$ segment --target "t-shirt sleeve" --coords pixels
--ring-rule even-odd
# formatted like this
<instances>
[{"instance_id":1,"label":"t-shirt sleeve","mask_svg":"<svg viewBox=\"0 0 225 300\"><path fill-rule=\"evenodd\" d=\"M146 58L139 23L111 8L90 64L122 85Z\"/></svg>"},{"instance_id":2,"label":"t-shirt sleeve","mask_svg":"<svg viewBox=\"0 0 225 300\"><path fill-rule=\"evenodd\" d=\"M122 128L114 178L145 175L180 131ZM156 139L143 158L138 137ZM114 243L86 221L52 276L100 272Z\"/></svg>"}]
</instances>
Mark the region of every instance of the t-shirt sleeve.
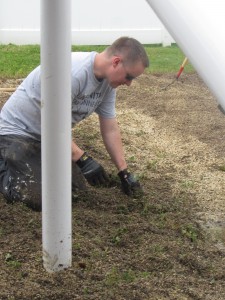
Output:
<instances>
[{"instance_id":1,"label":"t-shirt sleeve","mask_svg":"<svg viewBox=\"0 0 225 300\"><path fill-rule=\"evenodd\" d=\"M104 97L103 100L100 105L96 108L95 112L99 115L105 118L112 118L116 117L115 101L116 97L116 91L115 89L111 89Z\"/></svg>"}]
</instances>

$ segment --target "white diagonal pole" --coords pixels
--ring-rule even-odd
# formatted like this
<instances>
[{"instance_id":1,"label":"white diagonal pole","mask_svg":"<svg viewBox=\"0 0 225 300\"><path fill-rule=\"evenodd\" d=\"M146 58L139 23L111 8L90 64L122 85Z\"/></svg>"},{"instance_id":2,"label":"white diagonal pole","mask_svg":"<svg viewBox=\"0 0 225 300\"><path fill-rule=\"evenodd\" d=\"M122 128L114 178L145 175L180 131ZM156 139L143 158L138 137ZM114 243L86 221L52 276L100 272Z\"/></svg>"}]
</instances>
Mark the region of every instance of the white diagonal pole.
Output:
<instances>
[{"instance_id":1,"label":"white diagonal pole","mask_svg":"<svg viewBox=\"0 0 225 300\"><path fill-rule=\"evenodd\" d=\"M216 97L221 106L225 111L225 86L224 82L225 74L225 57L224 53L225 47L225 4L224 0L190 0L186 1L174 0L146 0L178 44L204 81Z\"/></svg>"},{"instance_id":2,"label":"white diagonal pole","mask_svg":"<svg viewBox=\"0 0 225 300\"><path fill-rule=\"evenodd\" d=\"M47 271L52 272L58 271L71 266L72 255L71 242L71 182L71 14L71 0L41 0L41 97L42 101L41 108L42 148L42 212L43 256L44 266Z\"/></svg>"}]
</instances>

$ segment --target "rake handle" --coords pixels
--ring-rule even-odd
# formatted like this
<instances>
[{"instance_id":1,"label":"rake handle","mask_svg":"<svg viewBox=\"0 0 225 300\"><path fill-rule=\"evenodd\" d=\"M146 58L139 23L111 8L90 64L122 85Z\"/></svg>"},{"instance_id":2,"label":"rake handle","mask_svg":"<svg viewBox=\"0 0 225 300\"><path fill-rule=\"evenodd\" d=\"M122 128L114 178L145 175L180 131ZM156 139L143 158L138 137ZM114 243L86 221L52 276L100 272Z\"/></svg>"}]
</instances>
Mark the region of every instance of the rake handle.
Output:
<instances>
[{"instance_id":1,"label":"rake handle","mask_svg":"<svg viewBox=\"0 0 225 300\"><path fill-rule=\"evenodd\" d=\"M184 68L188 61L188 59L186 56L176 76L176 78L177 80L180 76Z\"/></svg>"}]
</instances>

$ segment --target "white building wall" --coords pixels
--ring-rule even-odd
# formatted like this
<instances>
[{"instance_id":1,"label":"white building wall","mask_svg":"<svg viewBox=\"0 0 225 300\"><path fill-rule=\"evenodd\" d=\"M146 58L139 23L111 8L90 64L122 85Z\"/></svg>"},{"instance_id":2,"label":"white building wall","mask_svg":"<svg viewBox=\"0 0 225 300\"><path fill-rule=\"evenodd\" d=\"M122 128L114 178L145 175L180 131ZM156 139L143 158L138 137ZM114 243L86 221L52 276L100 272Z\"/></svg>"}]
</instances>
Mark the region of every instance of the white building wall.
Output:
<instances>
[{"instance_id":1,"label":"white building wall","mask_svg":"<svg viewBox=\"0 0 225 300\"><path fill-rule=\"evenodd\" d=\"M169 45L174 41L155 14L151 9L145 0L72 0L72 45L108 45L117 38L121 36L126 35L136 38L143 44L154 44L161 43L165 45ZM0 0L0 44L6 44L10 43L17 44L40 44L40 0Z\"/></svg>"}]
</instances>

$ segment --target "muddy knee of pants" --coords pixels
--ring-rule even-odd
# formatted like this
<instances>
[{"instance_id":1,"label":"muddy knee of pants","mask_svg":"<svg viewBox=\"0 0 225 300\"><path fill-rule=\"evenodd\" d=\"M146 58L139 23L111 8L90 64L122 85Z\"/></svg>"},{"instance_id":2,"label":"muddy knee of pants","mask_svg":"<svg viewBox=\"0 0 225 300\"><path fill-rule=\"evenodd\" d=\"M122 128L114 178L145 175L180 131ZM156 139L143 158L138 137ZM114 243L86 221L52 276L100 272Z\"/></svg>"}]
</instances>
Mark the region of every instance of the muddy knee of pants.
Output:
<instances>
[{"instance_id":1,"label":"muddy knee of pants","mask_svg":"<svg viewBox=\"0 0 225 300\"><path fill-rule=\"evenodd\" d=\"M41 210L42 197L41 192L41 142L26 137L14 136L1 136L0 145L0 190L8 201L12 203L17 201L21 201L30 207L36 210ZM86 181L76 163L72 162L72 191L82 190L86 190Z\"/></svg>"},{"instance_id":2,"label":"muddy knee of pants","mask_svg":"<svg viewBox=\"0 0 225 300\"><path fill-rule=\"evenodd\" d=\"M25 204L35 210L40 211L41 211L42 203L41 186L40 182L33 181L33 179L28 176L26 176L25 181L23 178L17 177L14 182L11 186L11 188L9 184L9 188L8 190L5 194L3 193L7 201L12 203L15 202L19 201Z\"/></svg>"},{"instance_id":3,"label":"muddy knee of pants","mask_svg":"<svg viewBox=\"0 0 225 300\"><path fill-rule=\"evenodd\" d=\"M0 153L1 154L0 161L0 179L1 191L8 202L14 203L12 202L20 201L36 210L41 210L41 143L30 138L15 136L1 136Z\"/></svg>"}]
</instances>

